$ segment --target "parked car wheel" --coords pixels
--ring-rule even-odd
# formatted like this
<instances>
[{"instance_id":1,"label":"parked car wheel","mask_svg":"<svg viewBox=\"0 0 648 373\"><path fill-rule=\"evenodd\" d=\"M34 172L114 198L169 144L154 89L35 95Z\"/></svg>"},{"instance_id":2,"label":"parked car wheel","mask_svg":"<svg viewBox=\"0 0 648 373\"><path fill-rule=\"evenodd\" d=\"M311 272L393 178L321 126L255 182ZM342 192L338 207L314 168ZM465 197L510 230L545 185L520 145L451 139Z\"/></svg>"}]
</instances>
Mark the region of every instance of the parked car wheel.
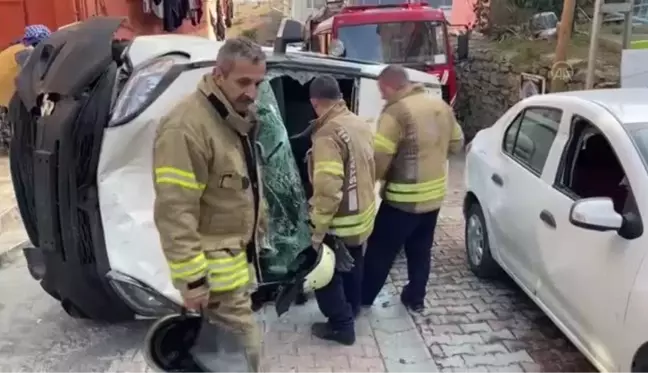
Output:
<instances>
[{"instance_id":1,"label":"parked car wheel","mask_svg":"<svg viewBox=\"0 0 648 373\"><path fill-rule=\"evenodd\" d=\"M500 267L492 258L484 214L479 203L473 203L468 209L466 214L465 235L465 240L468 264L472 272L479 277L483 278L497 276L500 272Z\"/></svg>"},{"instance_id":2,"label":"parked car wheel","mask_svg":"<svg viewBox=\"0 0 648 373\"><path fill-rule=\"evenodd\" d=\"M641 347L637 353L632 364L631 371L634 372L648 372L648 344Z\"/></svg>"}]
</instances>

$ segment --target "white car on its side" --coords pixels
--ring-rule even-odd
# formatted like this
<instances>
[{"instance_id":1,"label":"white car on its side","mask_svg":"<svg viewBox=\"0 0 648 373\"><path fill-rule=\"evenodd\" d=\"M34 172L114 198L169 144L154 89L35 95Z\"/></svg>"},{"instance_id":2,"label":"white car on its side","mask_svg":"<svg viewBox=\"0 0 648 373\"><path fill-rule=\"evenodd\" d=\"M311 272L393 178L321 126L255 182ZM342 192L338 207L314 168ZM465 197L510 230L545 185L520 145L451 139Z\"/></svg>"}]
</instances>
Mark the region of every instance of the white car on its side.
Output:
<instances>
[{"instance_id":1,"label":"white car on its side","mask_svg":"<svg viewBox=\"0 0 648 373\"><path fill-rule=\"evenodd\" d=\"M648 215L648 88L596 90L533 96L518 103L510 109L492 126L479 132L467 150L465 178L467 189L464 205L466 222L465 237L469 267L480 277L494 276L501 269L508 273L600 371L648 372L648 260L648 235L642 222Z\"/></svg>"}]
</instances>

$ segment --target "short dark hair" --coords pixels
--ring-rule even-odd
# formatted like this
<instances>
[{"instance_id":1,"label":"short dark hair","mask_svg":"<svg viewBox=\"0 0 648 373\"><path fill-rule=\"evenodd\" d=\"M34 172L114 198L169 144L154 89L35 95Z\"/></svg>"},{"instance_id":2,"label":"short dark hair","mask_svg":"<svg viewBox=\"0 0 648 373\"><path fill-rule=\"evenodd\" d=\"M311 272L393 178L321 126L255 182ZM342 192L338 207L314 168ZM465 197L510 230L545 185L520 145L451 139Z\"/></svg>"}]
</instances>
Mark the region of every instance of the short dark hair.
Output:
<instances>
[{"instance_id":1,"label":"short dark hair","mask_svg":"<svg viewBox=\"0 0 648 373\"><path fill-rule=\"evenodd\" d=\"M402 88L410 82L409 77L407 71L404 67L400 65L393 64L389 65L382 70L378 77L379 80L383 81L392 87L397 88Z\"/></svg>"},{"instance_id":2,"label":"short dark hair","mask_svg":"<svg viewBox=\"0 0 648 373\"><path fill-rule=\"evenodd\" d=\"M337 80L333 76L329 75L323 75L316 78L311 82L309 90L310 98L314 99L337 100L342 99L343 95L342 95L340 87Z\"/></svg>"}]
</instances>

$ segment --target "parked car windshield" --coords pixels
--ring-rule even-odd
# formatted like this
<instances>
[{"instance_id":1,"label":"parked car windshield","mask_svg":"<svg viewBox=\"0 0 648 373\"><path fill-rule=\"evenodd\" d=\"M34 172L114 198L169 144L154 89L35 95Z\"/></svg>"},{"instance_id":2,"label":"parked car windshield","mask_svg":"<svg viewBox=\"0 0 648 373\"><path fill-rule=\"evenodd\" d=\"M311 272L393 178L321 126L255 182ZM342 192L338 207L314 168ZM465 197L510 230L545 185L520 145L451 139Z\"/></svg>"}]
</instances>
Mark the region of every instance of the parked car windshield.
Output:
<instances>
[{"instance_id":1,"label":"parked car windshield","mask_svg":"<svg viewBox=\"0 0 648 373\"><path fill-rule=\"evenodd\" d=\"M417 22L404 22L369 24L345 26L339 28L338 37L344 46L346 58L379 62L384 63L423 63L440 64L447 63L443 23L437 22L415 21Z\"/></svg>"}]
</instances>

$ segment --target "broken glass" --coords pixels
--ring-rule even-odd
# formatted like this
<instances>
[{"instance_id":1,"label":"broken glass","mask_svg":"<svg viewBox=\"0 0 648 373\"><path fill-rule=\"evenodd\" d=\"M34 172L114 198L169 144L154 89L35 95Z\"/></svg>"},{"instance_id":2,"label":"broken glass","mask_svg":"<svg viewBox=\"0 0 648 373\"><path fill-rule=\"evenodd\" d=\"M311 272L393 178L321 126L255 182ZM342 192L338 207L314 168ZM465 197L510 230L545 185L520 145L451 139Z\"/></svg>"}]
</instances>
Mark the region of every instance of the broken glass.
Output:
<instances>
[{"instance_id":1,"label":"broken glass","mask_svg":"<svg viewBox=\"0 0 648 373\"><path fill-rule=\"evenodd\" d=\"M265 240L261 244L261 269L264 282L280 280L287 271L287 267L302 250L310 244L310 228L307 221L308 215L307 200L295 159L291 147L287 131L283 121L275 95L268 81L260 84L257 102L257 113L261 126L258 141L262 150L263 183L265 196L268 206L269 220L268 233Z\"/></svg>"}]
</instances>

